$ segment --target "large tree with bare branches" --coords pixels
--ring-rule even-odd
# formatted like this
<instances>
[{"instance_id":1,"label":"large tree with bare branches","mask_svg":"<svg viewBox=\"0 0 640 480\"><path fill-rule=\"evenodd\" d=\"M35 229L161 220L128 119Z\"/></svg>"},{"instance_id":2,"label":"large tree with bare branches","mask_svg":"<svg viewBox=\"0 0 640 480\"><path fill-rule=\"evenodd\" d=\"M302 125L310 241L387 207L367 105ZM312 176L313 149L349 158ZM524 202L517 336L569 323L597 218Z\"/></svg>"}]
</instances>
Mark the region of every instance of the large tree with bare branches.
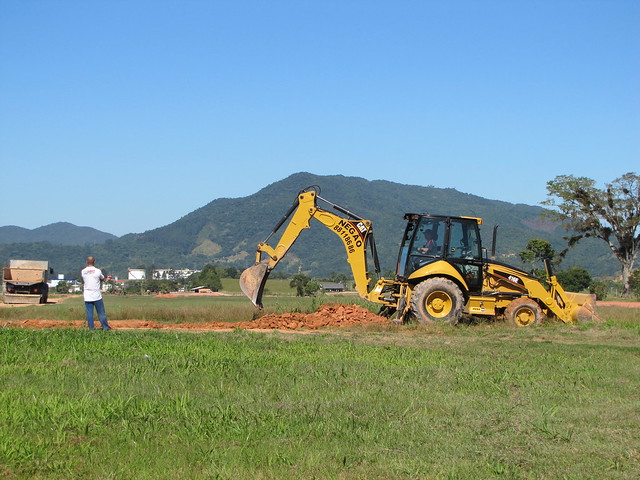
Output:
<instances>
[{"instance_id":1,"label":"large tree with bare branches","mask_svg":"<svg viewBox=\"0 0 640 480\"><path fill-rule=\"evenodd\" d=\"M561 175L547 183L548 199L542 203L552 208L548 214L561 221L572 234L568 238L568 247L574 246L580 239L589 237L598 238L606 242L620 263L623 283L623 295L628 296L630 291L630 278L640 247L640 177L634 173L628 173L608 184L602 189L596 188L594 180L584 177L576 177L569 175Z\"/></svg>"}]
</instances>

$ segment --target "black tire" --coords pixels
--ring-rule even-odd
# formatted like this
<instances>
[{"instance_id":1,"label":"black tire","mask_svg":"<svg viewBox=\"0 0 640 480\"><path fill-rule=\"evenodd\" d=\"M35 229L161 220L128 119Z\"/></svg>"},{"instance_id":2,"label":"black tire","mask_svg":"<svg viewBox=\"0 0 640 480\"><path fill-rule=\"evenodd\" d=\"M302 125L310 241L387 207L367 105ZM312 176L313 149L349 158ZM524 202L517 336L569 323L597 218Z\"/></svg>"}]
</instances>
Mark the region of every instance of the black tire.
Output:
<instances>
[{"instance_id":1,"label":"black tire","mask_svg":"<svg viewBox=\"0 0 640 480\"><path fill-rule=\"evenodd\" d=\"M427 324L438 322L447 323L453 325L457 324L461 317L464 304L464 298L461 290L454 282L445 278L440 278L436 277L425 280L416 286L411 296L410 302L411 310L420 323Z\"/></svg>"},{"instance_id":2,"label":"black tire","mask_svg":"<svg viewBox=\"0 0 640 480\"><path fill-rule=\"evenodd\" d=\"M46 284L44 284L43 290L44 290L40 300L41 305L42 304L46 304L48 301L49 290L49 286Z\"/></svg>"},{"instance_id":3,"label":"black tire","mask_svg":"<svg viewBox=\"0 0 640 480\"><path fill-rule=\"evenodd\" d=\"M544 315L539 305L533 300L527 297L521 297L511 302L505 309L504 314L507 321L513 325L523 328L538 325L542 322Z\"/></svg>"}]
</instances>

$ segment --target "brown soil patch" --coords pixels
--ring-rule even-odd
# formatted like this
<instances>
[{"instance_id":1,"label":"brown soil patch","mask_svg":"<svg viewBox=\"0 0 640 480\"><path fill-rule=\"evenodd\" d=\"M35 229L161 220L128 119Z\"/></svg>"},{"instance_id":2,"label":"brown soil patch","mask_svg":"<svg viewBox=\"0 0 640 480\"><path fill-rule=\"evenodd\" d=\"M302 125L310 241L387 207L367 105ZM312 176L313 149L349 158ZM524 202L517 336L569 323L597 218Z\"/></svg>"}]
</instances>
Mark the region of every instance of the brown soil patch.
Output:
<instances>
[{"instance_id":1,"label":"brown soil patch","mask_svg":"<svg viewBox=\"0 0 640 480\"><path fill-rule=\"evenodd\" d=\"M635 302L613 301L597 301L597 305L598 307L603 306L613 306L631 308L640 308L640 302Z\"/></svg>"},{"instance_id":2,"label":"brown soil patch","mask_svg":"<svg viewBox=\"0 0 640 480\"><path fill-rule=\"evenodd\" d=\"M271 314L265 315L253 321L231 323L219 322L168 324L150 321L136 320L110 320L109 322L113 329L158 329L212 331L226 331L234 329L267 330L314 330L324 327L340 327L376 323L380 324L389 323L388 319L377 315L357 305L327 304L319 307L317 311L311 314L293 313L287 313L279 315ZM60 328L86 328L86 322L82 320L67 321L43 320L27 319L29 320L8 321L0 323L0 327L12 327L37 329ZM97 329L100 323L96 322Z\"/></svg>"},{"instance_id":3,"label":"brown soil patch","mask_svg":"<svg viewBox=\"0 0 640 480\"><path fill-rule=\"evenodd\" d=\"M230 296L230 294L221 292L204 292L200 293L188 292L181 293L156 294L155 297L160 298L166 298L189 297L193 297L214 296Z\"/></svg>"}]
</instances>

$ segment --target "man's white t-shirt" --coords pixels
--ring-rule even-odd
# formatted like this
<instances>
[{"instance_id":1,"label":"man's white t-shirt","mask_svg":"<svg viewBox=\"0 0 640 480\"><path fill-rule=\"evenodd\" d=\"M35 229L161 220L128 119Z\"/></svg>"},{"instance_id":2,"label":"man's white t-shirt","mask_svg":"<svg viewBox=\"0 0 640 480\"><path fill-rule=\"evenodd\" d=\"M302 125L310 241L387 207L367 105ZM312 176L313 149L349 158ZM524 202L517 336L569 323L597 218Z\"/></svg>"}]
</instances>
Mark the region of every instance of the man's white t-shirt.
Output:
<instances>
[{"instance_id":1,"label":"man's white t-shirt","mask_svg":"<svg viewBox=\"0 0 640 480\"><path fill-rule=\"evenodd\" d=\"M84 301L96 301L102 299L100 286L100 283L104 278L102 271L94 266L88 266L82 270L82 276L84 284L83 295L84 293Z\"/></svg>"}]
</instances>

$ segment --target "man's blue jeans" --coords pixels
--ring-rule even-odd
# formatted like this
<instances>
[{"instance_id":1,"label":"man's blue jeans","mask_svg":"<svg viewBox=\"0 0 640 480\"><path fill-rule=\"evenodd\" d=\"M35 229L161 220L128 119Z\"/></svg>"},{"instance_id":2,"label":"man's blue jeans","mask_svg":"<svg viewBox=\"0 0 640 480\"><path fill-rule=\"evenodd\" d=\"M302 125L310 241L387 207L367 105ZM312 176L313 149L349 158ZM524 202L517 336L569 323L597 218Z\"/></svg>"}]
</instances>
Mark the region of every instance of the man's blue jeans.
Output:
<instances>
[{"instance_id":1,"label":"man's blue jeans","mask_svg":"<svg viewBox=\"0 0 640 480\"><path fill-rule=\"evenodd\" d=\"M103 330L109 330L110 328L108 324L103 300L101 299L96 301L85 301L86 313L88 325L88 328L92 330L94 329L94 319L93 315L94 305L97 312L99 320Z\"/></svg>"}]
</instances>

